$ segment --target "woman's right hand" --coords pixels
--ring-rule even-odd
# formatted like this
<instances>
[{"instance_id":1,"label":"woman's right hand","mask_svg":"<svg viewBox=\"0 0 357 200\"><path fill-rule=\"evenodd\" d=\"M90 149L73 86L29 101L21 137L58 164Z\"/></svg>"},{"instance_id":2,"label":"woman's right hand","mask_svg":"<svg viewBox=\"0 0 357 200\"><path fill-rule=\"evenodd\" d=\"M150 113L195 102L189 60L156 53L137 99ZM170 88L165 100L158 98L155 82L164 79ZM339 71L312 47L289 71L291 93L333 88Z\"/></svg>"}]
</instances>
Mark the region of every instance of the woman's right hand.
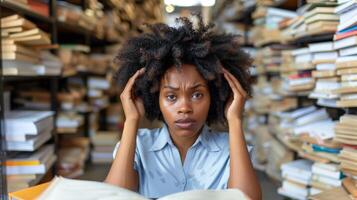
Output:
<instances>
[{"instance_id":1,"label":"woman's right hand","mask_svg":"<svg viewBox=\"0 0 357 200\"><path fill-rule=\"evenodd\" d=\"M133 91L133 87L135 82L138 77L144 73L145 69L146 68L142 68L136 72L128 81L123 91L120 96L121 101L123 108L126 120L133 120L139 123L140 121L143 117L145 113L145 112L142 99L139 98L134 96Z\"/></svg>"}]
</instances>

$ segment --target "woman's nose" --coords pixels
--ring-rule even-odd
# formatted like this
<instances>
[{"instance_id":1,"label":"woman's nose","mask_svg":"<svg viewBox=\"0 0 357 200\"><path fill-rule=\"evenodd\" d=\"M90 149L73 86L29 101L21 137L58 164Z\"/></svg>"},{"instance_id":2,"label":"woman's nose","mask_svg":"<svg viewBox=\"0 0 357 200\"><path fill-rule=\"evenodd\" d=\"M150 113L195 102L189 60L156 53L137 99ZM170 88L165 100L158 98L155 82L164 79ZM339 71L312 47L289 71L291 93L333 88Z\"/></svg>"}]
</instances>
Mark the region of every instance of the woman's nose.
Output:
<instances>
[{"instance_id":1,"label":"woman's nose","mask_svg":"<svg viewBox=\"0 0 357 200\"><path fill-rule=\"evenodd\" d=\"M181 113L190 113L192 112L192 108L191 101L189 99L185 98L184 98L180 100L179 108L178 112Z\"/></svg>"}]
</instances>

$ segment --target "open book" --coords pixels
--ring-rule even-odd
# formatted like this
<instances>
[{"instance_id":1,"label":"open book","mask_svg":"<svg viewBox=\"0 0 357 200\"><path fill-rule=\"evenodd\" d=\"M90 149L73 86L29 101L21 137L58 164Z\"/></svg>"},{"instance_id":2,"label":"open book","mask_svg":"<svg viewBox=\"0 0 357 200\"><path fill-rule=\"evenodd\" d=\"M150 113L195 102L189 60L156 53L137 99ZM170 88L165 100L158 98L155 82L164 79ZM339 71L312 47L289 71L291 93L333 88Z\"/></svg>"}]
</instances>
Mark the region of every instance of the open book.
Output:
<instances>
[{"instance_id":1,"label":"open book","mask_svg":"<svg viewBox=\"0 0 357 200\"><path fill-rule=\"evenodd\" d=\"M33 198L31 199L44 200L148 200L148 199L135 192L112 185L105 183L92 181L78 180L68 179L61 177L55 177L48 186L39 196ZM160 200L202 200L213 199L236 200L249 200L240 190L236 189L228 189L226 190L195 190L183 192L178 193L169 195L158 199ZM23 199L20 197L16 197L16 194L12 194L12 199ZM29 190L28 193L31 193L31 188L24 190Z\"/></svg>"}]
</instances>

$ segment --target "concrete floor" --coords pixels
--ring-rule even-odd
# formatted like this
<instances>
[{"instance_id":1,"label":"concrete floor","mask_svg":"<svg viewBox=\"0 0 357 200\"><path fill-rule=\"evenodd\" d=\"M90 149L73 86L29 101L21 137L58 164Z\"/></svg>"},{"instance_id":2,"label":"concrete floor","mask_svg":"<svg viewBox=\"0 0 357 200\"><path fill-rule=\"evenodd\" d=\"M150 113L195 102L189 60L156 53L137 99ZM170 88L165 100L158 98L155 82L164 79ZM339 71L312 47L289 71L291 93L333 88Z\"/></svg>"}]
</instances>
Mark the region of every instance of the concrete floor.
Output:
<instances>
[{"instance_id":1,"label":"concrete floor","mask_svg":"<svg viewBox=\"0 0 357 200\"><path fill-rule=\"evenodd\" d=\"M267 177L265 173L258 171L257 170L257 174L259 178L263 193L263 200L281 200L285 199L281 196L277 194L278 183L277 183L273 181L268 177ZM103 181L105 178L109 170L110 166L109 164L89 164L91 165L87 165L85 172L79 179L88 180L99 181Z\"/></svg>"}]
</instances>

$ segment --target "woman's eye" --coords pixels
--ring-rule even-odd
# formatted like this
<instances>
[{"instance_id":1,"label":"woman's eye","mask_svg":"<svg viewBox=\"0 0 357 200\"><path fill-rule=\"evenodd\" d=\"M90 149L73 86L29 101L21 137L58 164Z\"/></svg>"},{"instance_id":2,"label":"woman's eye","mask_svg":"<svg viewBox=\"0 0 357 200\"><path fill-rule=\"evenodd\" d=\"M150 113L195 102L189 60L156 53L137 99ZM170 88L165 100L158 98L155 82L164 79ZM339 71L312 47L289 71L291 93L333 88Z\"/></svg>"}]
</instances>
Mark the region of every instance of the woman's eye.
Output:
<instances>
[{"instance_id":1,"label":"woman's eye","mask_svg":"<svg viewBox=\"0 0 357 200\"><path fill-rule=\"evenodd\" d=\"M169 101L173 101L176 100L176 96L174 95L167 95L166 97Z\"/></svg>"},{"instance_id":2,"label":"woman's eye","mask_svg":"<svg viewBox=\"0 0 357 200\"><path fill-rule=\"evenodd\" d=\"M197 92L193 94L193 98L198 99L202 97L204 95L201 93Z\"/></svg>"}]
</instances>

